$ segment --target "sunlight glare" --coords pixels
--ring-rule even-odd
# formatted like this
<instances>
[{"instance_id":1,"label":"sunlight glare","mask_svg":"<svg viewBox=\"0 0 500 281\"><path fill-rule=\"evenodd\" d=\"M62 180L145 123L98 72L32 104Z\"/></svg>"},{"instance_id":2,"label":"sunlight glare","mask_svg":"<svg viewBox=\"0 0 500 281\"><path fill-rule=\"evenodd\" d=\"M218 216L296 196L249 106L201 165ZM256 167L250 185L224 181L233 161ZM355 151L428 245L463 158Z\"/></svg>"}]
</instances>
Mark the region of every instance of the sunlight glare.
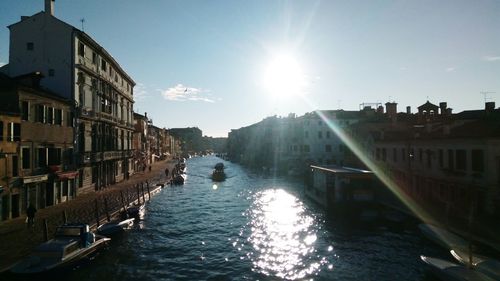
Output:
<instances>
[{"instance_id":1,"label":"sunlight glare","mask_svg":"<svg viewBox=\"0 0 500 281\"><path fill-rule=\"evenodd\" d=\"M270 61L265 70L264 73L263 83L267 91L274 97L280 98L294 96L302 94L305 86L305 81L303 71L301 66L293 56L286 54L281 54L276 56Z\"/></svg>"}]
</instances>

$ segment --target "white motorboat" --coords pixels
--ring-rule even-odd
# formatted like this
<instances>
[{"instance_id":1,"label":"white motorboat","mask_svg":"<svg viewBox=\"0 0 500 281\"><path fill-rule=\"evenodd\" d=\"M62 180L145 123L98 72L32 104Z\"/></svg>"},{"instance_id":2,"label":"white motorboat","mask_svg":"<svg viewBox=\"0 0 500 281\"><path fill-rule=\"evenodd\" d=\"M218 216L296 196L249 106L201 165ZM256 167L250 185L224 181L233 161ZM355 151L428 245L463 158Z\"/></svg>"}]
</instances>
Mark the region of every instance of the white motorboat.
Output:
<instances>
[{"instance_id":1,"label":"white motorboat","mask_svg":"<svg viewBox=\"0 0 500 281\"><path fill-rule=\"evenodd\" d=\"M111 239L100 235L96 235L89 231L89 226L86 224L65 224L57 228L54 238L46 242L39 245L29 256L15 264L10 268L10 272L17 274L28 274L41 273L57 269L73 266L86 259L91 257L107 245Z\"/></svg>"},{"instance_id":2,"label":"white motorboat","mask_svg":"<svg viewBox=\"0 0 500 281\"><path fill-rule=\"evenodd\" d=\"M127 212L122 212L124 213L120 215L120 218L113 220L102 225L97 228L97 233L108 237L122 233L133 225L135 219L136 218L132 217L129 218Z\"/></svg>"},{"instance_id":3,"label":"white motorboat","mask_svg":"<svg viewBox=\"0 0 500 281\"><path fill-rule=\"evenodd\" d=\"M428 257L422 255L421 258L428 266L432 273L442 280L449 281L494 281L499 279L494 279L482 273L472 269L470 269L462 265L451 262L444 260L438 258Z\"/></svg>"},{"instance_id":4,"label":"white motorboat","mask_svg":"<svg viewBox=\"0 0 500 281\"><path fill-rule=\"evenodd\" d=\"M468 252L462 250L454 249L450 251L450 252L454 258L462 264L466 266L472 266L473 269L486 275L496 280L500 280L500 261L473 253L470 256Z\"/></svg>"}]
</instances>

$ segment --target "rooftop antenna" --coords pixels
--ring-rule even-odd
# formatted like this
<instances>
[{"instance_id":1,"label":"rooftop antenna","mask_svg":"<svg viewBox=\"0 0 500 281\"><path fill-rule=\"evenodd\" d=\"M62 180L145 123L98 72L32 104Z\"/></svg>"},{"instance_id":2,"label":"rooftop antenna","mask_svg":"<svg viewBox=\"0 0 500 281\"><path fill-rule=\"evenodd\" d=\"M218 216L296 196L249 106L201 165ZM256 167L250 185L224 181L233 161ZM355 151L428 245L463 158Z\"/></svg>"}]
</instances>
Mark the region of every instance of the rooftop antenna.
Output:
<instances>
[{"instance_id":1,"label":"rooftop antenna","mask_svg":"<svg viewBox=\"0 0 500 281\"><path fill-rule=\"evenodd\" d=\"M491 100L491 97L487 96L490 94L494 94L496 92L490 91L481 91L480 94L482 94L484 97L484 103L485 103L489 100Z\"/></svg>"},{"instance_id":2,"label":"rooftop antenna","mask_svg":"<svg viewBox=\"0 0 500 281\"><path fill-rule=\"evenodd\" d=\"M85 20L86 19L82 18L80 20L82 27L82 31L84 31L84 24Z\"/></svg>"}]
</instances>

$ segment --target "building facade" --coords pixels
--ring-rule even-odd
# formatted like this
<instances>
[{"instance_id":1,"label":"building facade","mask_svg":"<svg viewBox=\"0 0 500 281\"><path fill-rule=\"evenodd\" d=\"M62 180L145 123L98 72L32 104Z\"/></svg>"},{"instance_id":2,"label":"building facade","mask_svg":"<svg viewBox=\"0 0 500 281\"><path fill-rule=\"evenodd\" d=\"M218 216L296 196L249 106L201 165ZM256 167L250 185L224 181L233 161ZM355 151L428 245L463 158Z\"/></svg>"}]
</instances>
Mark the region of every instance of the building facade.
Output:
<instances>
[{"instance_id":1,"label":"building facade","mask_svg":"<svg viewBox=\"0 0 500 281\"><path fill-rule=\"evenodd\" d=\"M84 32L54 17L54 0L45 0L45 10L29 17L21 17L21 21L9 26L10 32L10 41L9 64L2 69L11 77L39 71L46 77L40 82L41 86L72 102L72 107L75 119L74 134L77 145L74 149L75 157L74 161L79 165L79 188L83 191L98 190L110 184L123 179L126 174L132 171L133 101L133 88L135 83L106 50Z\"/></svg>"}]
</instances>

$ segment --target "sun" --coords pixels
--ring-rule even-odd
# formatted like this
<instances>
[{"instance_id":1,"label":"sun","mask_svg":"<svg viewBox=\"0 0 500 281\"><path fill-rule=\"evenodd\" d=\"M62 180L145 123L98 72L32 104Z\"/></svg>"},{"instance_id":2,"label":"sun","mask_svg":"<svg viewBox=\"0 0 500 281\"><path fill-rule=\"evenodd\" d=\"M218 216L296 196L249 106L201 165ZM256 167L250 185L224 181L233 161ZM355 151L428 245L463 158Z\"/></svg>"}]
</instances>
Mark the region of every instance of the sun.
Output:
<instances>
[{"instance_id":1,"label":"sun","mask_svg":"<svg viewBox=\"0 0 500 281\"><path fill-rule=\"evenodd\" d=\"M304 87L304 76L302 68L296 59L292 56L288 54L281 54L272 58L265 69L263 79L264 86L271 96L279 98L295 96L302 94Z\"/></svg>"}]
</instances>

